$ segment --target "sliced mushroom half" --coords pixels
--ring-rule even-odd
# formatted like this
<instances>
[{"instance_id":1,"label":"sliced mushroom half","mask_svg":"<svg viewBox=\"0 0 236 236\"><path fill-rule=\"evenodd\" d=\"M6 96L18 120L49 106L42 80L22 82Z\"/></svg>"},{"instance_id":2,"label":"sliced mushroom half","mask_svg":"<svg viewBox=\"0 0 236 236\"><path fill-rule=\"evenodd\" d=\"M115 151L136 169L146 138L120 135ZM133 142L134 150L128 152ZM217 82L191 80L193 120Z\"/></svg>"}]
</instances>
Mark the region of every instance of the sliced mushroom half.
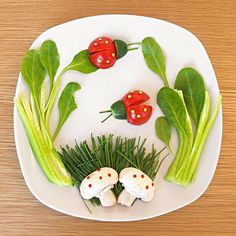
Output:
<instances>
[{"instance_id":1,"label":"sliced mushroom half","mask_svg":"<svg viewBox=\"0 0 236 236\"><path fill-rule=\"evenodd\" d=\"M155 191L154 184L152 180L143 172L136 168L130 167L122 170L119 175L119 180L122 184L124 188L124 189L120 194L118 198L118 203L125 206L129 207L132 205L136 198L138 198L146 202L150 201L153 199Z\"/></svg>"},{"instance_id":2,"label":"sliced mushroom half","mask_svg":"<svg viewBox=\"0 0 236 236\"><path fill-rule=\"evenodd\" d=\"M99 198L101 202L101 205L105 207L109 207L114 205L118 202L114 194L111 190L118 181L118 174L114 169L107 167L103 167L93 172L85 178L82 182L80 186L80 192L82 197L87 200L91 199L95 197Z\"/></svg>"}]
</instances>

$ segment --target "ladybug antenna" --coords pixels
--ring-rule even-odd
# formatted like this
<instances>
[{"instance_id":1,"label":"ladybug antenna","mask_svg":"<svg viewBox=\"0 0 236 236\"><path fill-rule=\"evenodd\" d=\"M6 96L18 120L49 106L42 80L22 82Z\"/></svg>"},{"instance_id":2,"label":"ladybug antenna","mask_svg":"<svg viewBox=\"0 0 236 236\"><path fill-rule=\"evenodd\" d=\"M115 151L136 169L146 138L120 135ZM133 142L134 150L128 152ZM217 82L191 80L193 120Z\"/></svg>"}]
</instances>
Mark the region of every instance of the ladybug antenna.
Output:
<instances>
[{"instance_id":1,"label":"ladybug antenna","mask_svg":"<svg viewBox=\"0 0 236 236\"><path fill-rule=\"evenodd\" d=\"M127 51L137 50L139 47L138 46L142 44L139 42L134 42L136 43L131 43L127 44L127 48L128 46ZM130 45L131 46L137 46L132 48L132 47L130 49Z\"/></svg>"},{"instance_id":2,"label":"ladybug antenna","mask_svg":"<svg viewBox=\"0 0 236 236\"><path fill-rule=\"evenodd\" d=\"M137 50L139 48L137 47L133 48L129 48L127 51Z\"/></svg>"},{"instance_id":3,"label":"ladybug antenna","mask_svg":"<svg viewBox=\"0 0 236 236\"><path fill-rule=\"evenodd\" d=\"M99 112L100 114L105 113L111 113L113 111L111 110L104 110L106 111L101 111Z\"/></svg>"},{"instance_id":4,"label":"ladybug antenna","mask_svg":"<svg viewBox=\"0 0 236 236\"><path fill-rule=\"evenodd\" d=\"M141 45L141 42L133 42L135 43L130 43L126 45L128 46L137 45Z\"/></svg>"},{"instance_id":5,"label":"ladybug antenna","mask_svg":"<svg viewBox=\"0 0 236 236\"><path fill-rule=\"evenodd\" d=\"M112 113L108 115L105 119L100 122L103 123L112 116ZM101 113L101 112L100 111L100 113Z\"/></svg>"}]
</instances>

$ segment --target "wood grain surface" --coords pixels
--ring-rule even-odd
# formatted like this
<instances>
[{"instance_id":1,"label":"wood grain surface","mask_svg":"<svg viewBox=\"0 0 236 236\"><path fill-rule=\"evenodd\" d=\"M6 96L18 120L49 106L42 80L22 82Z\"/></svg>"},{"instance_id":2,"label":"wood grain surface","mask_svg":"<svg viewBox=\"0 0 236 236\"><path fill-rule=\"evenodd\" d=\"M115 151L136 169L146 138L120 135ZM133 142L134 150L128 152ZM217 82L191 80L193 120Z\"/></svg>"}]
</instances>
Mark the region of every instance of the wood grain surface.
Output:
<instances>
[{"instance_id":1,"label":"wood grain surface","mask_svg":"<svg viewBox=\"0 0 236 236\"><path fill-rule=\"evenodd\" d=\"M128 236L135 235L236 235L236 110L236 1L216 0L202 1L150 0L140 1L136 0L82 1L77 0L37 1L18 0L14 1L0 0L0 232L0 236L15 235L68 235L93 235L97 236L120 235ZM30 192L25 183L21 172L16 154L13 133L13 98L22 57L35 38L41 33L52 26L74 19L94 15L109 13L122 13L142 15L163 19L177 24L186 28L195 34L203 43L212 61L218 80L223 98L223 105L224 127L222 148L219 163L213 181L203 196L191 205L169 214L156 218L139 222L123 223L107 223L84 220L64 215L48 208L37 201Z\"/></svg>"}]
</instances>

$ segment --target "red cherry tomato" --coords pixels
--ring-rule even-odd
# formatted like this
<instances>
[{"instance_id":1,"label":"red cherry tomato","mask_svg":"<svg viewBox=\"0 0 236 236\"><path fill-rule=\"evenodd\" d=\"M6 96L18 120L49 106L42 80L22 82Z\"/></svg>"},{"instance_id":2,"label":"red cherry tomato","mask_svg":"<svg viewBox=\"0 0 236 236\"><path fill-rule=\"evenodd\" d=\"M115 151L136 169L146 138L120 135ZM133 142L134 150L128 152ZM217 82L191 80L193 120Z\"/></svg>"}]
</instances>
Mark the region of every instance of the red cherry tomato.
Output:
<instances>
[{"instance_id":1,"label":"red cherry tomato","mask_svg":"<svg viewBox=\"0 0 236 236\"><path fill-rule=\"evenodd\" d=\"M144 103L146 101L150 99L149 95L144 92L145 91L139 90L133 90L135 91L131 91L128 93L123 97L123 101L126 108L127 107L133 105Z\"/></svg>"},{"instance_id":2,"label":"red cherry tomato","mask_svg":"<svg viewBox=\"0 0 236 236\"><path fill-rule=\"evenodd\" d=\"M110 51L102 51L90 55L90 60L92 64L99 68L104 69L111 68L109 67L113 66L116 61L116 58L115 53L114 53Z\"/></svg>"},{"instance_id":3,"label":"red cherry tomato","mask_svg":"<svg viewBox=\"0 0 236 236\"><path fill-rule=\"evenodd\" d=\"M139 104L141 105L134 105L127 107L126 106L126 111L127 119L128 123L135 125L141 125L145 123L150 119L152 112L152 106L143 104Z\"/></svg>"},{"instance_id":4,"label":"red cherry tomato","mask_svg":"<svg viewBox=\"0 0 236 236\"><path fill-rule=\"evenodd\" d=\"M128 123L135 125L141 125L145 123L150 119L152 112L152 106L144 104L141 104L150 99L149 95L144 92L145 91L139 90L133 90L135 91L131 91L124 96L123 99L113 103L109 110L106 110L99 113L110 113L102 122L102 123L112 116L117 119L126 119Z\"/></svg>"},{"instance_id":5,"label":"red cherry tomato","mask_svg":"<svg viewBox=\"0 0 236 236\"><path fill-rule=\"evenodd\" d=\"M100 37L96 39L91 42L88 49L89 53L90 54L91 54L103 51L110 51L116 53L116 50L115 45L112 39L111 39L107 37Z\"/></svg>"},{"instance_id":6,"label":"red cherry tomato","mask_svg":"<svg viewBox=\"0 0 236 236\"><path fill-rule=\"evenodd\" d=\"M102 69L106 69L112 67L116 61L116 48L114 43L110 38L106 37L99 37L91 42L88 49L90 56L89 55L91 63L95 66Z\"/></svg>"}]
</instances>

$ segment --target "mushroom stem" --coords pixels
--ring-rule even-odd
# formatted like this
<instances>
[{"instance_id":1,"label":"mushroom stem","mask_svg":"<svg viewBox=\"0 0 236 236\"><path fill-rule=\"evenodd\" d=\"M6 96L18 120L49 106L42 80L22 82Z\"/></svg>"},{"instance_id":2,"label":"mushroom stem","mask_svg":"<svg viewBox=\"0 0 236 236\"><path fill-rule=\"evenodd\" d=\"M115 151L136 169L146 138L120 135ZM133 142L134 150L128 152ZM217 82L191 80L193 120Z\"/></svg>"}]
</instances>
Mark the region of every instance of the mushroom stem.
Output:
<instances>
[{"instance_id":1,"label":"mushroom stem","mask_svg":"<svg viewBox=\"0 0 236 236\"><path fill-rule=\"evenodd\" d=\"M97 196L100 200L102 206L105 207L109 207L114 206L117 202L117 200L114 194L111 189L114 186L109 187L104 190Z\"/></svg>"},{"instance_id":2,"label":"mushroom stem","mask_svg":"<svg viewBox=\"0 0 236 236\"><path fill-rule=\"evenodd\" d=\"M119 194L118 199L118 203L120 203L122 205L129 207L131 207L134 202L136 198L137 197L133 195L126 191L126 189L125 189Z\"/></svg>"}]
</instances>

